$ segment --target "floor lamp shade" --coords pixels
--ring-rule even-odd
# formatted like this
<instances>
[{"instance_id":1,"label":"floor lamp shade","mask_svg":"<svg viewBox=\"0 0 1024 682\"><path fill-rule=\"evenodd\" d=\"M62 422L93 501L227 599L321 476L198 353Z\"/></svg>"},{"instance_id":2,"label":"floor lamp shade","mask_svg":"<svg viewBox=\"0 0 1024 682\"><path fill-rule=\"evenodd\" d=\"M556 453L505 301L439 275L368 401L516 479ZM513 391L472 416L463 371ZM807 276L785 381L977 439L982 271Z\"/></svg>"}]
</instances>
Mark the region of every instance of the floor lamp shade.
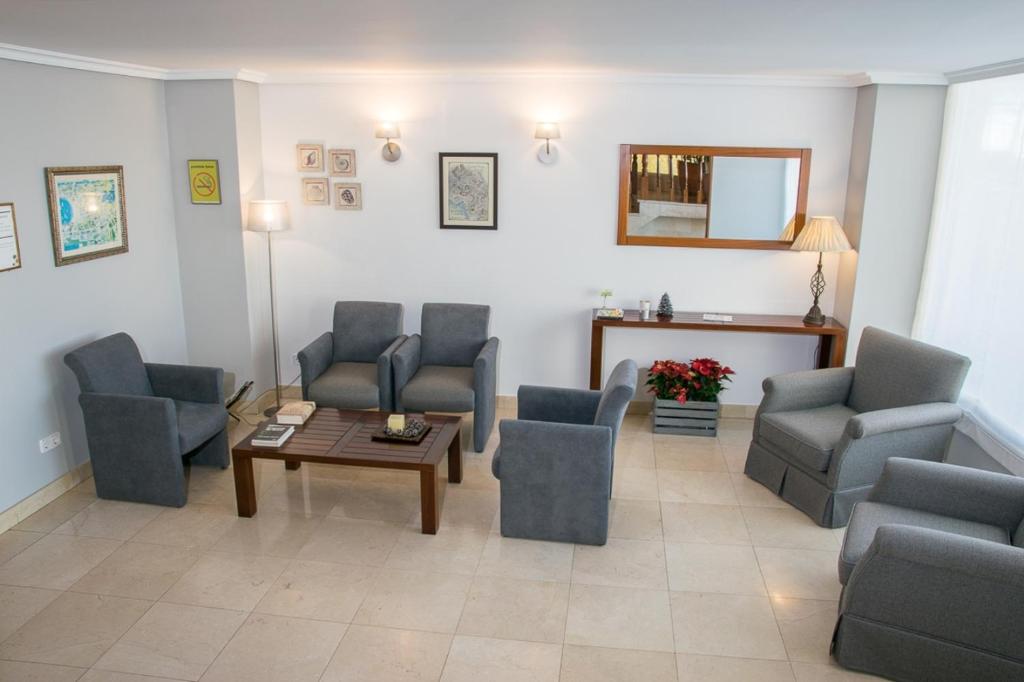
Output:
<instances>
[{"instance_id":1,"label":"floor lamp shade","mask_svg":"<svg viewBox=\"0 0 1024 682\"><path fill-rule=\"evenodd\" d=\"M290 220L287 202L280 200L254 200L249 202L247 221L247 229L251 231L264 232L271 232L282 231L290 229Z\"/></svg>"}]
</instances>

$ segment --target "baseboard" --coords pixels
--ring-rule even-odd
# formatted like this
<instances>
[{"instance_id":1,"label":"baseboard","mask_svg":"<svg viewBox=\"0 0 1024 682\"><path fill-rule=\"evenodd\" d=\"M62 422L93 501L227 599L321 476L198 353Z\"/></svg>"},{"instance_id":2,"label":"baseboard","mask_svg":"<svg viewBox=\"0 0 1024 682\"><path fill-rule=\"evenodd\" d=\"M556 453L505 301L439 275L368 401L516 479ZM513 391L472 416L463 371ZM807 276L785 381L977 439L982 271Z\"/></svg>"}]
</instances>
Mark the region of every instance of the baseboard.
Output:
<instances>
[{"instance_id":1,"label":"baseboard","mask_svg":"<svg viewBox=\"0 0 1024 682\"><path fill-rule=\"evenodd\" d=\"M91 461L86 461L44 487L20 501L8 509L0 513L0 534L25 519L69 490L92 476Z\"/></svg>"}]
</instances>

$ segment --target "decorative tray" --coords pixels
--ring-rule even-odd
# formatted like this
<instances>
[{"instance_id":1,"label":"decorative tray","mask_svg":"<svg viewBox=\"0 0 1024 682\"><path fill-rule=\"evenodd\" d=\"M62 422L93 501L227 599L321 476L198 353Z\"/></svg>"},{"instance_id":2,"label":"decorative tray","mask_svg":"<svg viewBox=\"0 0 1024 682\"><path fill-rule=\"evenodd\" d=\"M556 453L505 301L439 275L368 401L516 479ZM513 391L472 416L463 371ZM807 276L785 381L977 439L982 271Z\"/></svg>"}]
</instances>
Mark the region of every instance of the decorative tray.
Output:
<instances>
[{"instance_id":1,"label":"decorative tray","mask_svg":"<svg viewBox=\"0 0 1024 682\"><path fill-rule=\"evenodd\" d=\"M385 442L411 444L416 444L420 443L431 429L432 425L426 422L414 419L408 419L406 428L400 433L392 432L388 430L386 424L377 429L371 436L371 440L381 442Z\"/></svg>"}]
</instances>

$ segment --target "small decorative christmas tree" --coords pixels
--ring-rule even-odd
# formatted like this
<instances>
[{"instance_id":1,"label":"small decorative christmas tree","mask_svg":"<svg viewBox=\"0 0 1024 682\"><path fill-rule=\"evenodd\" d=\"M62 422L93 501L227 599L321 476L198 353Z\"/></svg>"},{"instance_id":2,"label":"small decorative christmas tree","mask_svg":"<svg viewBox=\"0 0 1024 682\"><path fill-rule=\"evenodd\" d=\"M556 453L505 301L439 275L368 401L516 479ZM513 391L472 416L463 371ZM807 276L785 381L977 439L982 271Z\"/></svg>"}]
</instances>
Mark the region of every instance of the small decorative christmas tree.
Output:
<instances>
[{"instance_id":1,"label":"small decorative christmas tree","mask_svg":"<svg viewBox=\"0 0 1024 682\"><path fill-rule=\"evenodd\" d=\"M673 308L668 292L662 294L656 314L656 315L659 320L670 320L673 316Z\"/></svg>"}]
</instances>

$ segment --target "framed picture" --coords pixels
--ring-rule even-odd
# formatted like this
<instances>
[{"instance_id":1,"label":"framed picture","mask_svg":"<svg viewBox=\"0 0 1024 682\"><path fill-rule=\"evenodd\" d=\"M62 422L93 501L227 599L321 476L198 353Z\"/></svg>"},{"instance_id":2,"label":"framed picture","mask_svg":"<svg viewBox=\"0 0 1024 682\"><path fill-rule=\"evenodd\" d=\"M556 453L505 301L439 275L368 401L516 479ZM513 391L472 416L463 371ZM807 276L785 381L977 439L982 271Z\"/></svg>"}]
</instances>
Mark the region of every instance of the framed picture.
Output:
<instances>
[{"instance_id":1,"label":"framed picture","mask_svg":"<svg viewBox=\"0 0 1024 682\"><path fill-rule=\"evenodd\" d=\"M301 172L323 172L324 168L324 149L323 145L315 144L296 144L297 156L297 169Z\"/></svg>"},{"instance_id":2,"label":"framed picture","mask_svg":"<svg viewBox=\"0 0 1024 682\"><path fill-rule=\"evenodd\" d=\"M330 199L329 183L327 178L302 178L302 193L303 203L309 205L329 205Z\"/></svg>"},{"instance_id":3,"label":"framed picture","mask_svg":"<svg viewBox=\"0 0 1024 682\"><path fill-rule=\"evenodd\" d=\"M123 166L68 167L51 167L45 168L55 263L59 266L128 252L128 246L123 179Z\"/></svg>"},{"instance_id":4,"label":"framed picture","mask_svg":"<svg viewBox=\"0 0 1024 682\"><path fill-rule=\"evenodd\" d=\"M13 202L2 202L0 206L0 272L21 268L20 251L14 207Z\"/></svg>"},{"instance_id":5,"label":"framed picture","mask_svg":"<svg viewBox=\"0 0 1024 682\"><path fill-rule=\"evenodd\" d=\"M497 229L497 201L498 155L494 153L439 153L440 227L444 229Z\"/></svg>"},{"instance_id":6,"label":"framed picture","mask_svg":"<svg viewBox=\"0 0 1024 682\"><path fill-rule=\"evenodd\" d=\"M362 210L362 204L361 183L336 183L334 186L334 194L335 208L338 210Z\"/></svg>"},{"instance_id":7,"label":"framed picture","mask_svg":"<svg viewBox=\"0 0 1024 682\"><path fill-rule=\"evenodd\" d=\"M328 151L329 172L331 176L342 177L356 177L356 157L355 150L349 149L332 149Z\"/></svg>"},{"instance_id":8,"label":"framed picture","mask_svg":"<svg viewBox=\"0 0 1024 682\"><path fill-rule=\"evenodd\" d=\"M221 197L219 175L219 165L217 160L188 160L188 168L191 203L198 205L221 205Z\"/></svg>"}]
</instances>

